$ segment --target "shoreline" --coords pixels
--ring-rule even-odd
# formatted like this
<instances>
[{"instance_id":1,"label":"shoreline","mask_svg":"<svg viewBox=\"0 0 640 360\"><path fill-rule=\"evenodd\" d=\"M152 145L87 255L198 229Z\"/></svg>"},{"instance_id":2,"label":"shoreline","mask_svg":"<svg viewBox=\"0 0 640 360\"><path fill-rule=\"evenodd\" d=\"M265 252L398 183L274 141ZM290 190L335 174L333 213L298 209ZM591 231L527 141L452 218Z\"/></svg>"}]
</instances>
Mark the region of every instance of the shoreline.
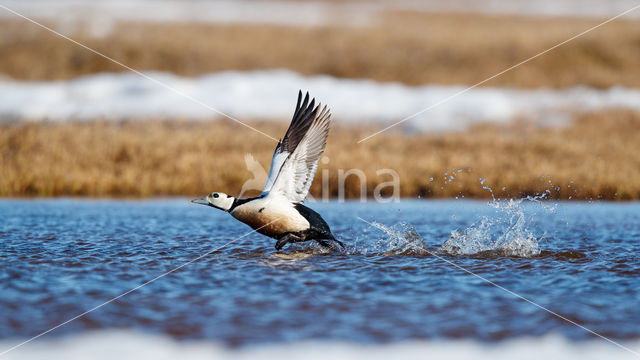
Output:
<instances>
[{"instance_id":1,"label":"shoreline","mask_svg":"<svg viewBox=\"0 0 640 360\"><path fill-rule=\"evenodd\" d=\"M599 340L581 341L574 341L560 334L551 333L540 336L523 336L492 343L469 338L453 339L411 339L386 343L367 344L350 341L324 340L305 340L292 343L270 343L239 347L230 347L215 341L201 340L187 340L179 341L165 334L151 334L125 329L105 329L47 338L14 351L9 357L13 359L32 359L52 356L56 359L68 358L72 355L85 354L95 354L95 348L102 349L100 358L138 359L141 355L163 359L179 358L194 359L237 359L260 358L279 359L284 355L297 354L300 359L323 359L328 357L339 359L385 359L401 354L403 358L416 359L422 358L425 352L435 354L435 358L470 359L510 359L516 357L520 359L538 359L547 355L554 357L562 353L567 359L630 359L633 355L623 349ZM637 338L621 342L632 351L639 347ZM18 340L0 340L1 345L5 348L15 345ZM527 348L537 350L527 352Z\"/></svg>"}]
</instances>

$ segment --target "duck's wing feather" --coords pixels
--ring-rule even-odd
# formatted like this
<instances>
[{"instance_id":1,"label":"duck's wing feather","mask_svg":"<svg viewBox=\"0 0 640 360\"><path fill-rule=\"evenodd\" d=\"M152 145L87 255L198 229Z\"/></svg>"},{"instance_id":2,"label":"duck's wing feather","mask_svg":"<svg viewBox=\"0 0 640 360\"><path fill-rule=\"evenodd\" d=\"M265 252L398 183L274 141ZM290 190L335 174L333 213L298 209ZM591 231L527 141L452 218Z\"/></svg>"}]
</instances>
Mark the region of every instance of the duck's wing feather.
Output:
<instances>
[{"instance_id":1,"label":"duck's wing feather","mask_svg":"<svg viewBox=\"0 0 640 360\"><path fill-rule=\"evenodd\" d=\"M293 203L302 203L307 195L317 168L318 162L325 148L330 126L330 113L326 106L319 111L320 105L314 108L314 99L308 104L308 94L300 105L301 93L299 93L297 107L291 124L284 138L278 145L274 154L272 165L264 192L276 192L284 196Z\"/></svg>"},{"instance_id":2,"label":"duck's wing feather","mask_svg":"<svg viewBox=\"0 0 640 360\"><path fill-rule=\"evenodd\" d=\"M307 92L303 100L301 91L299 91L296 107L292 120L284 137L278 143L273 154L270 171L264 188L263 193L269 192L273 186L277 178L284 163L295 150L309 129L315 118L317 107L314 109L315 99L313 99L309 103L309 95Z\"/></svg>"}]
</instances>

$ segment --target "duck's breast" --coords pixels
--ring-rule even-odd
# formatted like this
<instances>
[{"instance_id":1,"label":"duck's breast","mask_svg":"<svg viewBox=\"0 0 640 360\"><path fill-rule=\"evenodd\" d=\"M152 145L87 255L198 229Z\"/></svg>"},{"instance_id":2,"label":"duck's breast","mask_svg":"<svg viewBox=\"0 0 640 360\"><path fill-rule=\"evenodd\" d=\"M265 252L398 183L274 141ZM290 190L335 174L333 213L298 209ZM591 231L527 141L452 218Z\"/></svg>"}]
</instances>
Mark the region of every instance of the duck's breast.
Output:
<instances>
[{"instance_id":1,"label":"duck's breast","mask_svg":"<svg viewBox=\"0 0 640 360\"><path fill-rule=\"evenodd\" d=\"M260 233L272 237L276 237L287 232L295 232L307 230L310 226L309 222L300 214L290 202L277 199L262 198L250 201L237 207L231 211L231 215L240 221L245 223Z\"/></svg>"}]
</instances>

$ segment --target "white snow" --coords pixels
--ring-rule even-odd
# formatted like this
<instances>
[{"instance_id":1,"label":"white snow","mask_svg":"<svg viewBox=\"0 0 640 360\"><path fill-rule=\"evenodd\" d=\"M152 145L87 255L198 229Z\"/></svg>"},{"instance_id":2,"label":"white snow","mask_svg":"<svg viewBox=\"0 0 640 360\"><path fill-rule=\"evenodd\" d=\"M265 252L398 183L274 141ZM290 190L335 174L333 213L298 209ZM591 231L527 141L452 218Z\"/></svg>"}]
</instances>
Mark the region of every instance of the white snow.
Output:
<instances>
[{"instance_id":1,"label":"white snow","mask_svg":"<svg viewBox=\"0 0 640 360\"><path fill-rule=\"evenodd\" d=\"M616 16L638 5L635 0L511 0L507 1L485 0L401 0L397 1L377 0L342 1L246 0L189 0L27 0L4 0L2 5L25 16L39 19L59 22L61 30L70 30L77 23L87 24L96 28L97 35L108 30L116 21L172 22L239 23L262 23L292 26L316 26L338 24L348 26L366 25L377 20L384 11L405 10L424 12L456 12L473 13L604 18ZM0 9L0 17L17 18L11 12ZM640 18L640 11L634 11L624 16L630 18Z\"/></svg>"},{"instance_id":2,"label":"white snow","mask_svg":"<svg viewBox=\"0 0 640 360\"><path fill-rule=\"evenodd\" d=\"M543 125L561 125L570 120L573 112L613 108L640 110L640 90L618 87L603 90L581 87L558 90L541 89L529 90L502 88L476 88L451 98L466 87L438 86L408 86L396 83L381 83L370 80L339 79L327 76L304 76L285 70L242 72L221 72L194 78L179 77L168 73L146 73L151 77L174 90L169 89L133 73L106 73L82 77L67 81L41 82L24 82L0 77L0 122L15 121L58 121L103 119L108 120L174 118L208 120L220 118L219 114L211 110L208 106L241 120L290 120L298 90L307 90L320 101L331 106L334 122L392 124L414 114L420 113L402 124L405 129L429 131L460 130L477 123L505 123L522 117ZM448 97L447 101L432 107Z\"/></svg>"},{"instance_id":3,"label":"white snow","mask_svg":"<svg viewBox=\"0 0 640 360\"><path fill-rule=\"evenodd\" d=\"M229 349L218 344L204 341L193 341L177 342L165 336L149 335L121 330L88 333L61 338L37 339L4 355L2 359L62 359L66 360L83 359L186 359L340 359L361 359L365 360L388 359L488 359L492 360L509 359L529 360L552 359L580 360L603 359L613 360L624 359L637 359L637 355L603 340L572 342L560 336L549 335L537 338L524 338L491 344L476 342L472 340L412 341L379 345L366 345L344 342L305 342L263 345L234 349ZM18 341L0 341L0 353L19 343ZM640 342L636 341L620 344L637 353L640 349Z\"/></svg>"}]
</instances>

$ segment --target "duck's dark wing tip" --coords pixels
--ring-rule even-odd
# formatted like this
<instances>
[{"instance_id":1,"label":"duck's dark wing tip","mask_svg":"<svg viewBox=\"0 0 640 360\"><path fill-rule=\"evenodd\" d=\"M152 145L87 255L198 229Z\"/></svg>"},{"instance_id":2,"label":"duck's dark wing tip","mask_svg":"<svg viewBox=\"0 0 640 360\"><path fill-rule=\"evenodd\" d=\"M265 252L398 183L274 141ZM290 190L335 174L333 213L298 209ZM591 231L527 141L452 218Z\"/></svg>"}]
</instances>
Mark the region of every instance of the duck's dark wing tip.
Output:
<instances>
[{"instance_id":1,"label":"duck's dark wing tip","mask_svg":"<svg viewBox=\"0 0 640 360\"><path fill-rule=\"evenodd\" d=\"M287 152L292 153L303 138L313 123L317 116L320 104L316 105L315 97L310 99L309 91L305 92L304 99L302 96L302 90L299 90L295 111L288 129L282 141L284 148Z\"/></svg>"}]
</instances>

